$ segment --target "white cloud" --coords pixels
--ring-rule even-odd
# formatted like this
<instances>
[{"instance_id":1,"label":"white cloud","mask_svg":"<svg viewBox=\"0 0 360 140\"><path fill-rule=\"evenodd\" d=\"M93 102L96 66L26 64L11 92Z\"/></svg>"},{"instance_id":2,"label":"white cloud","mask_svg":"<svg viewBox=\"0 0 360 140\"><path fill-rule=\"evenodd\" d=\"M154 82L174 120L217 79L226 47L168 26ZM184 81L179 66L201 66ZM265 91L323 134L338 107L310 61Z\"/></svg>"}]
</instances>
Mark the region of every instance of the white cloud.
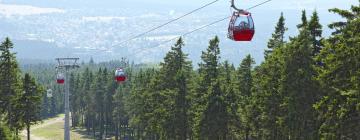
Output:
<instances>
[{"instance_id":1,"label":"white cloud","mask_svg":"<svg viewBox=\"0 0 360 140\"><path fill-rule=\"evenodd\" d=\"M154 41L165 41L176 38L177 37L179 37L179 35L165 35L161 36L156 36L146 37L147 40Z\"/></svg>"},{"instance_id":2,"label":"white cloud","mask_svg":"<svg viewBox=\"0 0 360 140\"><path fill-rule=\"evenodd\" d=\"M161 17L161 15L152 13L145 13L147 14L140 15L139 18L152 18Z\"/></svg>"},{"instance_id":3,"label":"white cloud","mask_svg":"<svg viewBox=\"0 0 360 140\"><path fill-rule=\"evenodd\" d=\"M169 10L169 15L172 16L175 14L175 10L171 10L170 12Z\"/></svg>"},{"instance_id":4,"label":"white cloud","mask_svg":"<svg viewBox=\"0 0 360 140\"><path fill-rule=\"evenodd\" d=\"M336 7L340 8L344 8L348 7L352 4L357 3L357 0L314 0L274 0L263 6L264 7L271 7L271 9L290 9L299 10L306 9L304 10L323 9L328 9Z\"/></svg>"},{"instance_id":5,"label":"white cloud","mask_svg":"<svg viewBox=\"0 0 360 140\"><path fill-rule=\"evenodd\" d=\"M113 20L125 20L126 18L126 17L110 16L93 16L89 17L82 17L82 20L86 22L111 22Z\"/></svg>"},{"instance_id":6,"label":"white cloud","mask_svg":"<svg viewBox=\"0 0 360 140\"><path fill-rule=\"evenodd\" d=\"M37 7L26 5L20 5L8 4L4 4L0 3L0 15L5 15L6 17L15 16L23 16L40 14L57 13L64 13L65 11L61 9L53 8L45 8Z\"/></svg>"}]
</instances>

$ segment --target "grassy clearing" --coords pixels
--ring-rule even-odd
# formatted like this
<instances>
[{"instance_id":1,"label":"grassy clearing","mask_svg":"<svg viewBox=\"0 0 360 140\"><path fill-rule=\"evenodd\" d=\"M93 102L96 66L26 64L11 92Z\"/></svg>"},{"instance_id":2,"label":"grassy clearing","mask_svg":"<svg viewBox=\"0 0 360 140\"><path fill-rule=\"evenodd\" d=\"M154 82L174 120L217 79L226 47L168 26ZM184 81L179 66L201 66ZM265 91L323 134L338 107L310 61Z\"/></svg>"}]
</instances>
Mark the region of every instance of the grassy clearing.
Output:
<instances>
[{"instance_id":1,"label":"grassy clearing","mask_svg":"<svg viewBox=\"0 0 360 140\"><path fill-rule=\"evenodd\" d=\"M57 122L57 123L44 127L33 130L33 135L44 138L48 140L60 140L64 139L63 127L64 123L62 122ZM91 137L87 137L86 135L80 135L81 131L77 131L79 130L75 131L77 132L71 131L71 139L76 140L92 140Z\"/></svg>"},{"instance_id":2,"label":"grassy clearing","mask_svg":"<svg viewBox=\"0 0 360 140\"><path fill-rule=\"evenodd\" d=\"M63 119L64 115L58 115L60 116L43 121L43 123L36 125L32 126L31 132L32 136L31 139L34 140L60 140L64 139L64 123ZM84 130L78 129L71 131L70 136L72 140L93 140L95 139L91 137L86 135L85 134ZM23 137L23 140L25 140L26 137Z\"/></svg>"}]
</instances>

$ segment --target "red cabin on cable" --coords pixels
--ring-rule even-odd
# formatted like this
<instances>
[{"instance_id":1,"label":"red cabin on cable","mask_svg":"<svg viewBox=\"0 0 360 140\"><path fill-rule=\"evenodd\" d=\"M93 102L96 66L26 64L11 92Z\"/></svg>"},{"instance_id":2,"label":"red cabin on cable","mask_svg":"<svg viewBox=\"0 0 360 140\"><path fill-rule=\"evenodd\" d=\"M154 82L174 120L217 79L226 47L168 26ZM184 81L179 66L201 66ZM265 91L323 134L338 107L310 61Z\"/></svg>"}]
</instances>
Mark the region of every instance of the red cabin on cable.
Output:
<instances>
[{"instance_id":1,"label":"red cabin on cable","mask_svg":"<svg viewBox=\"0 0 360 140\"><path fill-rule=\"evenodd\" d=\"M235 11L232 16L230 22L228 30L228 38L233 40L236 41L251 41L254 35L255 31L254 23L252 18L251 13L250 13L246 11Z\"/></svg>"},{"instance_id":2,"label":"red cabin on cable","mask_svg":"<svg viewBox=\"0 0 360 140\"><path fill-rule=\"evenodd\" d=\"M123 69L121 68L117 68L115 72L115 80L120 83L125 82L127 78L126 79L126 75Z\"/></svg>"},{"instance_id":3,"label":"red cabin on cable","mask_svg":"<svg viewBox=\"0 0 360 140\"><path fill-rule=\"evenodd\" d=\"M57 76L57 83L60 84L64 84L65 80L65 78L63 74L59 73Z\"/></svg>"}]
</instances>

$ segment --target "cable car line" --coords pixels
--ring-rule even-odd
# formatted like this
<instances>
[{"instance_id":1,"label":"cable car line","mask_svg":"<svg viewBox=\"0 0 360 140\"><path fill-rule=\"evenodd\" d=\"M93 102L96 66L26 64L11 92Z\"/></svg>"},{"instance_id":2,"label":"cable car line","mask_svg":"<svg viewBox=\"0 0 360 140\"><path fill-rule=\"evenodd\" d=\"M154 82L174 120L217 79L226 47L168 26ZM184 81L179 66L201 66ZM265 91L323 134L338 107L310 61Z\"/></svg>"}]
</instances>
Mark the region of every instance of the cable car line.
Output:
<instances>
[{"instance_id":1,"label":"cable car line","mask_svg":"<svg viewBox=\"0 0 360 140\"><path fill-rule=\"evenodd\" d=\"M223 18L219 20L217 20L209 24L207 24L203 26L200 27L188 32L183 34L180 36L175 37L168 40L162 42L155 46L150 47L146 47L144 50L144 48L140 48L136 51L126 56L124 56L125 58L129 56L131 56L138 53L142 52L149 49L155 48L167 43L177 39L181 37L184 37L195 32L210 26L225 20L231 17L229 16L224 18Z\"/></svg>"},{"instance_id":2,"label":"cable car line","mask_svg":"<svg viewBox=\"0 0 360 140\"><path fill-rule=\"evenodd\" d=\"M180 36L167 40L158 44L158 45L150 47L144 48L146 49L142 48L141 48L134 52L126 56L123 57L126 57L131 56L138 53L142 52L149 49L155 48L172 41L177 39L181 37L184 37L195 32L210 26L225 20L231 17L232 16L228 16L226 17L225 17L210 23L201 27L195 29L191 31L185 33ZM250 10L257 7L269 2L273 0L267 0L263 2L248 8L245 10Z\"/></svg>"},{"instance_id":3,"label":"cable car line","mask_svg":"<svg viewBox=\"0 0 360 140\"><path fill-rule=\"evenodd\" d=\"M207 27L208 27L217 23L225 20L233 16L230 16L217 20L201 27L195 29L189 32L187 32L183 34L180 36L173 38L161 43L158 45L153 47L149 47L145 49L139 48L141 49L137 51L133 53L132 54L132 55L143 51L149 49L157 47L162 45L163 44L170 42L180 37L184 37L195 32ZM123 68L117 68L115 71L115 81L116 81L120 84L126 81L127 77L125 71L124 72ZM157 27L135 37L136 38L141 36L147 33L157 29L181 18L181 17L174 20ZM264 2L249 8L247 10L257 7L270 1L272 0L268 0ZM61 81L61 78L58 78L58 84L60 79ZM216 0L212 3L214 3L219 0ZM188 15L192 13L193 12L191 12L187 14ZM128 55L124 57L127 57L131 55ZM202 7L206 7L206 4L205 6ZM185 16L186 16L186 14L184 15ZM132 40L131 38L130 40Z\"/></svg>"},{"instance_id":4,"label":"cable car line","mask_svg":"<svg viewBox=\"0 0 360 140\"><path fill-rule=\"evenodd\" d=\"M229 16L225 17L210 23L201 27L195 29L191 31L185 33L180 36L164 41L155 46L150 47L142 48L137 49L135 52L128 54L130 55L122 56L124 57L128 57L144 51L150 49L155 48L172 41L178 39L178 38L186 36L200 30L225 20L231 17L232 16ZM260 3L246 9L246 10L250 10L257 7L267 3L273 0L267 0L265 1ZM107 49L103 49L105 50L100 50L97 52L104 51L110 51Z\"/></svg>"},{"instance_id":5,"label":"cable car line","mask_svg":"<svg viewBox=\"0 0 360 140\"><path fill-rule=\"evenodd\" d=\"M257 7L269 2L273 0L268 0L266 1L265 1L261 3L258 4L246 9L246 10L250 10Z\"/></svg>"},{"instance_id":6,"label":"cable car line","mask_svg":"<svg viewBox=\"0 0 360 140\"><path fill-rule=\"evenodd\" d=\"M220 0L215 0L202 6L187 13L183 15L169 21L165 23L155 27L145 32L141 33L126 40L119 43L120 44L113 45L110 47L120 46L125 43L134 39L138 38L151 32L156 30L169 24L176 21L189 15L196 12L213 4L219 1Z\"/></svg>"},{"instance_id":7,"label":"cable car line","mask_svg":"<svg viewBox=\"0 0 360 140\"><path fill-rule=\"evenodd\" d=\"M183 37L190 34L202 29L203 29L209 26L213 25L217 23L225 20L231 17L229 16L224 18L223 18L219 20L217 20L209 24L203 26L199 28L193 30L182 35ZM178 36L177 38L179 38Z\"/></svg>"}]
</instances>

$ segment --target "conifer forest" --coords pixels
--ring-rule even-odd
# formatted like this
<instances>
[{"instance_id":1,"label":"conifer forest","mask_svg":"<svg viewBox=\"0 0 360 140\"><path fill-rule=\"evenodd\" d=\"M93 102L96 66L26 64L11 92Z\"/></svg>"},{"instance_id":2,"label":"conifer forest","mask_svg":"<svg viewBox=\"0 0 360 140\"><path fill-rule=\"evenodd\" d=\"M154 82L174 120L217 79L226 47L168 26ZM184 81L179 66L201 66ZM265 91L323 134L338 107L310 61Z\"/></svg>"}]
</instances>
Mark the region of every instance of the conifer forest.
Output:
<instances>
[{"instance_id":1,"label":"conifer forest","mask_svg":"<svg viewBox=\"0 0 360 140\"><path fill-rule=\"evenodd\" d=\"M64 82L69 85L70 101L71 129L80 128L84 130L85 134L96 139L135 140L360 140L360 7L359 3L346 9L333 8L328 11L342 19L327 25L320 25L320 17L316 10L303 10L297 27L298 33L294 36L286 36L287 29L287 21L282 12L275 16L279 19L276 25L271 25L273 32L271 38L266 38L267 48L264 52L265 59L260 63L255 63L253 56L249 54L236 65L220 57L222 47L220 44L221 40L216 36L209 40L207 48L201 51L201 62L195 64L182 49L187 45L186 38L178 38L160 63L154 64L138 63L126 58L111 61L99 62L85 60L80 64L80 68L70 71L69 76ZM57 71L55 69L57 63L21 64L17 58L17 53L12 50L18 46L10 37L6 37L1 40L0 51L0 140L20 140L22 131L27 132L30 140L31 126L39 124L44 120L64 113L64 100L65 86L56 82ZM121 66L126 74L126 81L119 83L114 80L114 71ZM327 26L332 30L331 36L323 36L323 29ZM52 90L51 97L47 92L48 88ZM311 16L307 16L306 12L312 12Z\"/></svg>"}]
</instances>

